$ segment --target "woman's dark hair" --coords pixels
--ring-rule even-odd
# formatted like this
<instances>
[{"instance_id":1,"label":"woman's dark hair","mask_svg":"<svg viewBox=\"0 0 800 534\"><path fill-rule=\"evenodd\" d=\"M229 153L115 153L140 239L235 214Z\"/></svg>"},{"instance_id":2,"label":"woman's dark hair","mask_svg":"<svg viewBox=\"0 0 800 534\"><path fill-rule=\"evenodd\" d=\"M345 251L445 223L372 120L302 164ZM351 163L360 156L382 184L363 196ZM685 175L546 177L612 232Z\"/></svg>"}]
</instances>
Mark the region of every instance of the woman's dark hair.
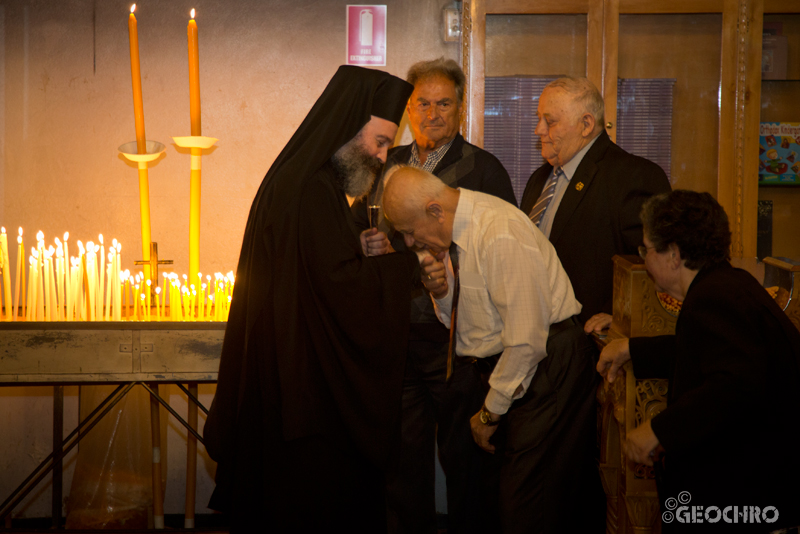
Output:
<instances>
[{"instance_id":1,"label":"woman's dark hair","mask_svg":"<svg viewBox=\"0 0 800 534\"><path fill-rule=\"evenodd\" d=\"M657 252L663 252L673 243L677 245L687 268L696 270L708 264L730 259L731 234L727 215L722 207L710 194L686 190L677 190L653 196L644 203L640 215L646 234Z\"/></svg>"}]
</instances>

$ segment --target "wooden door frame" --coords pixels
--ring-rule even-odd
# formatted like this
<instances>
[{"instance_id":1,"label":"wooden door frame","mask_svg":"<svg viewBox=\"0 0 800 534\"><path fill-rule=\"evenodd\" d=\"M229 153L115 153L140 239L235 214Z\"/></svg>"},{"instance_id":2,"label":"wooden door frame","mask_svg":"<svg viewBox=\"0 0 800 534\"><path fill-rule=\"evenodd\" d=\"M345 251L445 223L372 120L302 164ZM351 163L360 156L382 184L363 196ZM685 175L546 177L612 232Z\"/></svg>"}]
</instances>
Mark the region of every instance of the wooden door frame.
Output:
<instances>
[{"instance_id":1,"label":"wooden door frame","mask_svg":"<svg viewBox=\"0 0 800 534\"><path fill-rule=\"evenodd\" d=\"M718 173L716 191L712 191L729 216L732 234L731 256L750 258L756 257L758 183L756 179L758 167L758 142L760 115L762 29L764 13L800 13L798 0L652 0L462 0L462 64L467 80L466 100L462 119L462 133L469 142L483 147L486 32L486 16L492 14L587 14L587 77L599 87L606 103L605 113L609 135L615 139L618 62L619 14L655 14L720 13L722 17L722 43L721 47Z\"/></svg>"}]
</instances>

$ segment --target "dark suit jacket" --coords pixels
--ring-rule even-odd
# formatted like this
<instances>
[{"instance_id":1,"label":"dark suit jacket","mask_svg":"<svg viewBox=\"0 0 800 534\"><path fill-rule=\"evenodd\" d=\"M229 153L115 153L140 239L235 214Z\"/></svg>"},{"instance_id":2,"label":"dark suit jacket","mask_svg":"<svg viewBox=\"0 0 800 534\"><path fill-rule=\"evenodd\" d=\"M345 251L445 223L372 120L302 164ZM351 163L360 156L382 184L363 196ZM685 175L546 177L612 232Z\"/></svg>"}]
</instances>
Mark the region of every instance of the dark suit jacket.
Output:
<instances>
[{"instance_id":1,"label":"dark suit jacket","mask_svg":"<svg viewBox=\"0 0 800 534\"><path fill-rule=\"evenodd\" d=\"M677 497L680 491L690 491L692 498L691 506L777 506L782 520L800 521L797 514L800 497L800 463L796 447L800 440L800 333L768 294L750 274L723 263L702 268L690 286L677 322L675 335L630 339L630 351L636 379L670 378L667 408L652 419L652 428L665 449L664 494L660 498ZM771 531L779 526L762 524L755 531ZM720 526L732 528L722 520Z\"/></svg>"},{"instance_id":2,"label":"dark suit jacket","mask_svg":"<svg viewBox=\"0 0 800 534\"><path fill-rule=\"evenodd\" d=\"M509 175L498 159L492 154L465 141L458 133L451 146L434 169L433 173L448 185L454 188L463 188L494 195L517 206ZM412 295L411 318L411 339L421 339L446 343L449 339L449 329L443 326L436 316L429 294L423 288L417 288ZM412 145L402 145L389 150L385 167L386 171L399 164L407 164L411 159ZM361 232L369 227L366 200L357 200L351 208L356 226ZM389 227L383 219L381 211L381 222L379 226L388 236L394 249L398 251L406 250L402 234ZM383 180L377 180L369 197L372 203L378 204L382 195Z\"/></svg>"},{"instance_id":3,"label":"dark suit jacket","mask_svg":"<svg viewBox=\"0 0 800 534\"><path fill-rule=\"evenodd\" d=\"M642 203L653 194L670 191L670 184L663 170L653 162L626 152L611 141L607 134L603 131L581 161L564 195L553 222L550 239L571 281L577 298L583 306L580 318L583 323L593 315L601 312L612 313L613 271L612 256L619 254L637 254L637 247L642 244L642 227L639 216ZM549 164L545 164L533 173L523 194L520 209L528 214L542 192L545 183L554 168Z\"/></svg>"}]
</instances>

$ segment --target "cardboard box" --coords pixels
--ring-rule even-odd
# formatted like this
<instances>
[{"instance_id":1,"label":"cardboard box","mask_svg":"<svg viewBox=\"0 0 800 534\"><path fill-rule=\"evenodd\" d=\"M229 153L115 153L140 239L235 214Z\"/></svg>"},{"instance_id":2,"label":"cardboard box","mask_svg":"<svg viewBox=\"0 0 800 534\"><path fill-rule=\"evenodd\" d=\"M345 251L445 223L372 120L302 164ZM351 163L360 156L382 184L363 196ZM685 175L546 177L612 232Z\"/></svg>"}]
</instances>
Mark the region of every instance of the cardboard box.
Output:
<instances>
[{"instance_id":1,"label":"cardboard box","mask_svg":"<svg viewBox=\"0 0 800 534\"><path fill-rule=\"evenodd\" d=\"M800 123L761 122L760 126L759 149L759 185L800 185Z\"/></svg>"}]
</instances>

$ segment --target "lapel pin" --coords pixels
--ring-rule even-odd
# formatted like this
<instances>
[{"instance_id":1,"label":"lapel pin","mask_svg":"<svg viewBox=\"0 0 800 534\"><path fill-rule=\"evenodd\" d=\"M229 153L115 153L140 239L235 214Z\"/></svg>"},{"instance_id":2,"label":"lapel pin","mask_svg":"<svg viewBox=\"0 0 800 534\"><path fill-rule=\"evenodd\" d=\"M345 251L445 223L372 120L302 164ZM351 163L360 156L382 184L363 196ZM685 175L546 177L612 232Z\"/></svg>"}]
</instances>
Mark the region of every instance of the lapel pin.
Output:
<instances>
[{"instance_id":1,"label":"lapel pin","mask_svg":"<svg viewBox=\"0 0 800 534\"><path fill-rule=\"evenodd\" d=\"M577 191L581 191L583 189L584 185L582 182L578 182L575 187Z\"/></svg>"}]
</instances>

